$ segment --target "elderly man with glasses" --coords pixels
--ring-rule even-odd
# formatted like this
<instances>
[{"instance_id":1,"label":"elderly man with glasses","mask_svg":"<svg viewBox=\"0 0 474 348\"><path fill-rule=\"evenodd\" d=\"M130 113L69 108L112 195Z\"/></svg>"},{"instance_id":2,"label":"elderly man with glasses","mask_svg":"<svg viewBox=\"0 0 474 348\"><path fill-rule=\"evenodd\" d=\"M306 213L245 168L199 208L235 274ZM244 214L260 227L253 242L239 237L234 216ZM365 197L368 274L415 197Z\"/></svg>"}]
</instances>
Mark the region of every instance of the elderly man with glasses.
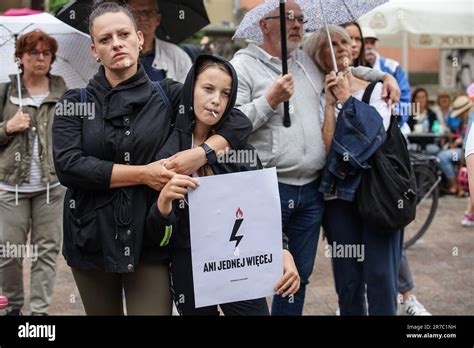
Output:
<instances>
[{"instance_id":1,"label":"elderly man with glasses","mask_svg":"<svg viewBox=\"0 0 474 348\"><path fill-rule=\"evenodd\" d=\"M158 4L156 0L128 0L127 3L136 19L139 30L143 32L145 41L144 40L143 50L140 61L150 79L154 81L160 81L165 78L169 78L184 83L187 74L192 65L191 60L184 50L174 44L158 39L155 35L156 30L159 26L161 21L161 16Z\"/></svg>"}]
</instances>

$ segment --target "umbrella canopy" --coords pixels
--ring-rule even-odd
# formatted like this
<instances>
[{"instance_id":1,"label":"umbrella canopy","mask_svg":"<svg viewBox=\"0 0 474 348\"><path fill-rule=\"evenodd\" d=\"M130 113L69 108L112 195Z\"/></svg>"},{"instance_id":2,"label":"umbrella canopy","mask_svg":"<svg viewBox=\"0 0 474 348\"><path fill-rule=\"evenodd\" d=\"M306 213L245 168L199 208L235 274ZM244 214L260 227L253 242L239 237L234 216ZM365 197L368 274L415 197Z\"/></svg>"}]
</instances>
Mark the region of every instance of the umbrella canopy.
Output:
<instances>
[{"instance_id":1,"label":"umbrella canopy","mask_svg":"<svg viewBox=\"0 0 474 348\"><path fill-rule=\"evenodd\" d=\"M9 17L7 16L0 16L0 59L2 63L2 68L0 71L0 82L5 82L9 81L9 75L17 73L17 66L14 61L15 43L17 37L22 35L35 29L40 29L57 40L58 44L58 51L56 55L56 60L52 66L51 73L63 77L69 89L70 88L80 88L85 87L87 83L97 71L99 66L93 58L90 48L91 41L89 36L82 33L60 21L50 14L44 13L34 15Z\"/></svg>"},{"instance_id":2,"label":"umbrella canopy","mask_svg":"<svg viewBox=\"0 0 474 348\"><path fill-rule=\"evenodd\" d=\"M160 0L161 23L156 32L156 36L160 39L177 44L183 41L197 32L210 23L203 0ZM92 10L93 0L73 0L60 9L56 15L57 18L64 22L85 33L89 34L88 29L88 17Z\"/></svg>"},{"instance_id":3,"label":"umbrella canopy","mask_svg":"<svg viewBox=\"0 0 474 348\"><path fill-rule=\"evenodd\" d=\"M380 45L388 47L402 47L405 32L412 47L429 48L474 48L474 0L453 0L449 1L443 0L391 0L391 1L371 11L360 18L359 22L361 26L371 28L377 35L380 40Z\"/></svg>"},{"instance_id":4,"label":"umbrella canopy","mask_svg":"<svg viewBox=\"0 0 474 348\"><path fill-rule=\"evenodd\" d=\"M384 3L389 0L373 0L369 1L351 0L294 0L300 7L307 20L304 28L306 32L312 32L324 27L325 23L338 25L344 23L356 21L359 17ZM260 45L263 43L263 37L258 22L270 12L276 9L279 5L279 0L267 0L262 4L247 12L235 33L233 39L246 39L255 42Z\"/></svg>"},{"instance_id":5,"label":"umbrella canopy","mask_svg":"<svg viewBox=\"0 0 474 348\"><path fill-rule=\"evenodd\" d=\"M423 0L412 1L406 0L392 0L361 17L359 21L362 27L369 27L376 33L382 47L402 47L402 66L408 70L408 51L410 44L412 47L449 49L460 48L474 48L474 2L470 0Z\"/></svg>"}]
</instances>

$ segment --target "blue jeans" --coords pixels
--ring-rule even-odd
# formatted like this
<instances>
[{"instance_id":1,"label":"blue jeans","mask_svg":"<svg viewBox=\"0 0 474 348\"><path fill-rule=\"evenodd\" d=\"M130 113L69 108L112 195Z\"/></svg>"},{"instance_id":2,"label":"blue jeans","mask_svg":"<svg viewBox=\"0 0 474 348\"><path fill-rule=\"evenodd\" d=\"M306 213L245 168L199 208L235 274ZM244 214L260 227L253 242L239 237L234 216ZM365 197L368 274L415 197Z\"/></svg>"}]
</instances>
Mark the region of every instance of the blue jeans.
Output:
<instances>
[{"instance_id":1,"label":"blue jeans","mask_svg":"<svg viewBox=\"0 0 474 348\"><path fill-rule=\"evenodd\" d=\"M319 179L313 182L302 186L287 185L279 183L279 189L281 204L283 230L289 239L289 250L293 257L299 273L301 281L300 288L294 296L283 298L279 295L275 295L273 299L272 310L272 315L302 315L304 303L306 286L309 282L309 278L313 270L324 207L324 200L322 194L318 191L319 183Z\"/></svg>"},{"instance_id":2,"label":"blue jeans","mask_svg":"<svg viewBox=\"0 0 474 348\"><path fill-rule=\"evenodd\" d=\"M356 203L337 199L326 202L323 226L332 251L332 261L336 290L338 297L341 315L366 315L367 311L366 304L366 291L369 308L369 315L396 315L397 282L403 239L403 230L392 231L390 234L384 235L370 227L361 220ZM360 247L363 255L355 255L353 251ZM342 254L338 250L343 250Z\"/></svg>"},{"instance_id":3,"label":"blue jeans","mask_svg":"<svg viewBox=\"0 0 474 348\"><path fill-rule=\"evenodd\" d=\"M440 161L439 165L444 175L449 179L453 179L456 175L453 163L455 162L458 163L460 162L462 154L462 150L459 148L455 149L451 149L442 151L437 154L437 156Z\"/></svg>"}]
</instances>

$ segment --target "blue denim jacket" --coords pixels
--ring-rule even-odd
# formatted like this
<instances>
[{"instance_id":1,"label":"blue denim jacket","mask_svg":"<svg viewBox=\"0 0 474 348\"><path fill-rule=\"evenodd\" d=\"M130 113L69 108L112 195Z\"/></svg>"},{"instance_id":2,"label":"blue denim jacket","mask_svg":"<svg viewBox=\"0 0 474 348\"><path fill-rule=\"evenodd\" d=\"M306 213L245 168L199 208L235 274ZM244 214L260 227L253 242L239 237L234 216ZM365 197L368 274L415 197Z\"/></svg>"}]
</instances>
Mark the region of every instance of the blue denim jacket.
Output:
<instances>
[{"instance_id":1,"label":"blue denim jacket","mask_svg":"<svg viewBox=\"0 0 474 348\"><path fill-rule=\"evenodd\" d=\"M349 201L353 201L361 180L361 169L365 169L369 168L367 161L378 148L382 145L386 138L386 134L383 124L382 118L375 108L351 96L342 107L337 120L335 132L330 150L327 157L326 165L323 170L319 191L326 194L336 196L337 198Z\"/></svg>"}]
</instances>

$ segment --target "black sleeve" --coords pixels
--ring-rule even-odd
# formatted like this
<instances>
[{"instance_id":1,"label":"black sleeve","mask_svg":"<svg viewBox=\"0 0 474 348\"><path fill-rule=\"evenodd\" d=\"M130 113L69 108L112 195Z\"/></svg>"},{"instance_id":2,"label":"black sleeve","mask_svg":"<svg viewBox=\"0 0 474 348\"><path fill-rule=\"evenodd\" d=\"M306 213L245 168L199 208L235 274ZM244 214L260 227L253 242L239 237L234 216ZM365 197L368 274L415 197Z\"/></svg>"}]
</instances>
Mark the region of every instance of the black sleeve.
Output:
<instances>
[{"instance_id":1,"label":"black sleeve","mask_svg":"<svg viewBox=\"0 0 474 348\"><path fill-rule=\"evenodd\" d=\"M183 86L183 84L174 80L170 79L166 79L160 82L160 83L167 96L169 99L172 106L174 110L175 115L179 113L180 109L181 98Z\"/></svg>"},{"instance_id":2,"label":"black sleeve","mask_svg":"<svg viewBox=\"0 0 474 348\"><path fill-rule=\"evenodd\" d=\"M173 231L176 231L177 227L176 220L176 216L173 209L168 217L163 217L159 210L156 201L149 210L147 218L146 226L148 234L155 243L160 246L166 246L169 244Z\"/></svg>"},{"instance_id":3,"label":"black sleeve","mask_svg":"<svg viewBox=\"0 0 474 348\"><path fill-rule=\"evenodd\" d=\"M226 139L229 143L232 149L241 149L246 145L253 128L251 122L246 115L239 110L235 108L229 111L229 117L223 123L218 126L216 130L216 134L220 135Z\"/></svg>"},{"instance_id":4,"label":"black sleeve","mask_svg":"<svg viewBox=\"0 0 474 348\"><path fill-rule=\"evenodd\" d=\"M82 132L83 118L71 116L60 116L55 114L52 133L53 151L54 164L59 180L64 186L77 189L88 190L105 190L109 189L112 170L114 163L85 155L83 151L82 142ZM75 103L80 101L80 94L79 90L70 90L60 99L59 103Z\"/></svg>"}]
</instances>

